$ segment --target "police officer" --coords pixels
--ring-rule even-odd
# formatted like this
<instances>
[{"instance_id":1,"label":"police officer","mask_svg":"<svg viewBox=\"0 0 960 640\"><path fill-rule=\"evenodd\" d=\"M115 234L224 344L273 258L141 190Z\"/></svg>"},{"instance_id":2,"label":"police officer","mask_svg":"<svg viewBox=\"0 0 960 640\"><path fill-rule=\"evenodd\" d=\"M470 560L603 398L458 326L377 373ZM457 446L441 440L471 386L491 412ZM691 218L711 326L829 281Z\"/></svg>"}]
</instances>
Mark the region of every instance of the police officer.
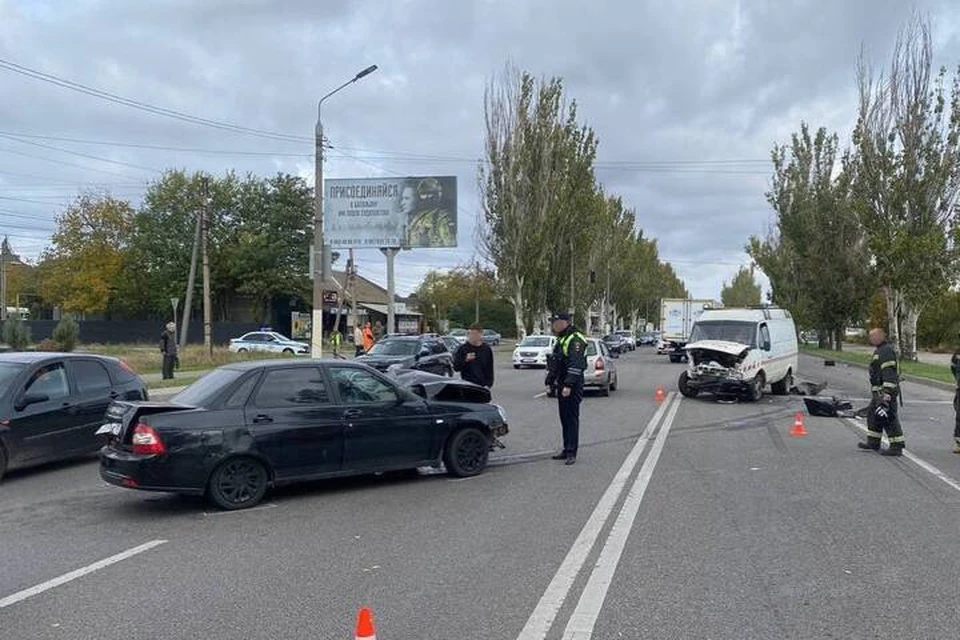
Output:
<instances>
[{"instance_id":1,"label":"police officer","mask_svg":"<svg viewBox=\"0 0 960 640\"><path fill-rule=\"evenodd\" d=\"M955 380L955 384L956 388L953 403L955 414L954 443L953 453L960 454L960 347L953 354L951 358L951 370Z\"/></svg>"},{"instance_id":2,"label":"police officer","mask_svg":"<svg viewBox=\"0 0 960 640\"><path fill-rule=\"evenodd\" d=\"M554 332L557 338L551 357L545 384L549 393L556 392L563 437L563 451L553 457L554 460L564 460L566 465L573 465L576 461L579 439L579 410L583 395L584 373L586 366L586 338L572 324L570 315L566 313L557 313L551 319Z\"/></svg>"},{"instance_id":3,"label":"police officer","mask_svg":"<svg viewBox=\"0 0 960 640\"><path fill-rule=\"evenodd\" d=\"M886 431L889 447L881 452L883 456L901 456L905 445L905 440L899 420L897 402L900 393L899 384L899 370L897 356L894 348L886 339L884 329L874 328L869 333L870 343L876 347L869 369L872 397L867 413L868 441L857 443L861 449L880 450L882 433Z\"/></svg>"}]
</instances>

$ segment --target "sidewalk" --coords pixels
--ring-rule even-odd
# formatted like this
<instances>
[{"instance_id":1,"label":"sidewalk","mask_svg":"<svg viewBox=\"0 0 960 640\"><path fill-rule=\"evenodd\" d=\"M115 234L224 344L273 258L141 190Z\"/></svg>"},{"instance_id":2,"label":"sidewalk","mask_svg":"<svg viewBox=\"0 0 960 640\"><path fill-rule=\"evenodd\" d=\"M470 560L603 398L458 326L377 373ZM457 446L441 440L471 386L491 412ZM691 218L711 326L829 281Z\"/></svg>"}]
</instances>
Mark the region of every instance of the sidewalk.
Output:
<instances>
[{"instance_id":1,"label":"sidewalk","mask_svg":"<svg viewBox=\"0 0 960 640\"><path fill-rule=\"evenodd\" d=\"M946 353L935 353L924 351L918 351L918 362L925 364L944 366L950 366L950 363L952 354ZM865 345L844 343L843 349L855 353L872 353L875 348Z\"/></svg>"}]
</instances>

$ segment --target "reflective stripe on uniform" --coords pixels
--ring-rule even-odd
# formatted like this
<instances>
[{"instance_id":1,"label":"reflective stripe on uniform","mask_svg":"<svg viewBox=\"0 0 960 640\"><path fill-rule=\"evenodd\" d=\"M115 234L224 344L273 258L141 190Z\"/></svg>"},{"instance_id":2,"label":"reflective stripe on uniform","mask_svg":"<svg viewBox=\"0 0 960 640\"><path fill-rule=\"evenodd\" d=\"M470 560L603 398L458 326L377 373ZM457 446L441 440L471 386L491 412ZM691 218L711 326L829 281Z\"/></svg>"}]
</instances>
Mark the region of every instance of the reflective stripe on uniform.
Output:
<instances>
[{"instance_id":1,"label":"reflective stripe on uniform","mask_svg":"<svg viewBox=\"0 0 960 640\"><path fill-rule=\"evenodd\" d=\"M882 388L889 388L896 389L899 385L895 382L885 382L882 384Z\"/></svg>"},{"instance_id":2,"label":"reflective stripe on uniform","mask_svg":"<svg viewBox=\"0 0 960 640\"><path fill-rule=\"evenodd\" d=\"M892 437L888 437L888 442L892 444L905 443L905 436L896 436Z\"/></svg>"},{"instance_id":3,"label":"reflective stripe on uniform","mask_svg":"<svg viewBox=\"0 0 960 640\"><path fill-rule=\"evenodd\" d=\"M873 438L880 439L882 436L882 432L873 431L868 429L867 433L867 437L869 438Z\"/></svg>"},{"instance_id":4,"label":"reflective stripe on uniform","mask_svg":"<svg viewBox=\"0 0 960 640\"><path fill-rule=\"evenodd\" d=\"M882 386L872 386L871 389L873 391L880 391L882 390Z\"/></svg>"},{"instance_id":5,"label":"reflective stripe on uniform","mask_svg":"<svg viewBox=\"0 0 960 640\"><path fill-rule=\"evenodd\" d=\"M896 367L897 365L897 361L895 360L891 360L883 363L880 366L881 369L886 368L892 367Z\"/></svg>"}]
</instances>

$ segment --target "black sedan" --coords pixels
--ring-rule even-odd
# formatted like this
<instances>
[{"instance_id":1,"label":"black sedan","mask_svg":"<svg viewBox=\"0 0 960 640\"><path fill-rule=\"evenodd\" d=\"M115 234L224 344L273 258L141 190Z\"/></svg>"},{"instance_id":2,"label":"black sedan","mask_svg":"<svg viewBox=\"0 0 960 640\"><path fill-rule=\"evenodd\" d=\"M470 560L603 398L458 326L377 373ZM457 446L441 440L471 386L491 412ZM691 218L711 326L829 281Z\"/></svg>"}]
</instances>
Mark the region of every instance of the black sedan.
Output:
<instances>
[{"instance_id":1,"label":"black sedan","mask_svg":"<svg viewBox=\"0 0 960 640\"><path fill-rule=\"evenodd\" d=\"M93 355L38 353L11 353L0 355L0 478L8 470L33 466L57 460L94 453L104 445L106 440L96 435L109 405L115 400L146 400L148 396L144 381L121 360Z\"/></svg>"},{"instance_id":2,"label":"black sedan","mask_svg":"<svg viewBox=\"0 0 960 640\"><path fill-rule=\"evenodd\" d=\"M483 472L490 451L508 431L503 409L488 403L489 393L481 387L417 372L406 384L361 364L338 361L270 361L228 365L212 371L172 399L171 403L116 402L110 408L102 430L111 439L101 452L101 477L112 484L135 489L205 495L223 509L249 508L261 501L269 487L310 479L445 465L450 474L465 478Z\"/></svg>"},{"instance_id":3,"label":"black sedan","mask_svg":"<svg viewBox=\"0 0 960 640\"><path fill-rule=\"evenodd\" d=\"M370 366L382 372L387 372L391 367L399 369L411 369L441 375L454 376L453 356L442 338L438 336L424 335L420 336L392 336L384 337L373 346L368 353L354 360Z\"/></svg>"}]
</instances>

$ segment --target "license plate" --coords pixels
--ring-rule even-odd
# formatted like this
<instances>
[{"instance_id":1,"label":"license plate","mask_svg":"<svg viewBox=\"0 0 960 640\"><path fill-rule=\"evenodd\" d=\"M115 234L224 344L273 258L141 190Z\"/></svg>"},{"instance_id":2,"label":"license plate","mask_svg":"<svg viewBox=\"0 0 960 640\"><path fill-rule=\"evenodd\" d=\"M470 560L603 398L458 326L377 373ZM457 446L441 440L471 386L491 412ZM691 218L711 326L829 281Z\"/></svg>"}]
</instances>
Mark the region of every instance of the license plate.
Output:
<instances>
[{"instance_id":1,"label":"license plate","mask_svg":"<svg viewBox=\"0 0 960 640\"><path fill-rule=\"evenodd\" d=\"M536 359L526 358L521 360L522 363L535 363L536 361Z\"/></svg>"},{"instance_id":2,"label":"license plate","mask_svg":"<svg viewBox=\"0 0 960 640\"><path fill-rule=\"evenodd\" d=\"M119 436L122 429L122 424L118 422L112 422L103 424L96 432L96 435L108 435Z\"/></svg>"}]
</instances>

